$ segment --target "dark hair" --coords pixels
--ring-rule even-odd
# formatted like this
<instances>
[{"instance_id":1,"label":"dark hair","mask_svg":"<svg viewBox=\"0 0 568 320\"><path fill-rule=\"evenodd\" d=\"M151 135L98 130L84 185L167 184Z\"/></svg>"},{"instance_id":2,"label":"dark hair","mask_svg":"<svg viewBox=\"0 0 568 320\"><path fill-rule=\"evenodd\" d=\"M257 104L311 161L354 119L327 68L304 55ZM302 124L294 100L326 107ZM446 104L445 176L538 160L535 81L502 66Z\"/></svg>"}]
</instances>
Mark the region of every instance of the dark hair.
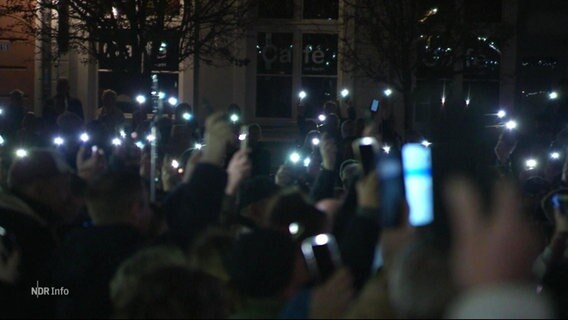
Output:
<instances>
[{"instance_id":1,"label":"dark hair","mask_svg":"<svg viewBox=\"0 0 568 320\"><path fill-rule=\"evenodd\" d=\"M279 189L279 188L270 177L264 176L258 176L249 179L243 182L239 189L239 208L243 209L250 205L267 199L274 195Z\"/></svg>"},{"instance_id":2,"label":"dark hair","mask_svg":"<svg viewBox=\"0 0 568 320\"><path fill-rule=\"evenodd\" d=\"M283 191L272 200L268 208L268 225L281 231L287 234L291 223L297 223L301 228L301 232L295 238L301 241L306 238L312 236L322 233L325 227L327 215L309 204L305 196L297 189L294 188Z\"/></svg>"},{"instance_id":3,"label":"dark hair","mask_svg":"<svg viewBox=\"0 0 568 320\"><path fill-rule=\"evenodd\" d=\"M278 296L288 285L292 278L294 268L296 248L291 238L276 231L264 229L259 229L243 235L237 240L229 257L227 263L231 279L234 285L240 292L246 296L254 298L266 298Z\"/></svg>"},{"instance_id":4,"label":"dark hair","mask_svg":"<svg viewBox=\"0 0 568 320\"><path fill-rule=\"evenodd\" d=\"M218 280L202 272L190 270L181 266L170 266L157 269L141 277L124 306L115 312L115 316L119 318L142 318L146 319L161 318L182 318L197 319L206 318L211 319L223 318L227 317L227 297L224 289Z\"/></svg>"},{"instance_id":5,"label":"dark hair","mask_svg":"<svg viewBox=\"0 0 568 320\"><path fill-rule=\"evenodd\" d=\"M128 172L110 172L104 174L96 179L87 189L86 194L86 202L92 219L97 223L107 223L122 222L136 202L140 202L144 200L143 186L142 181L138 175Z\"/></svg>"}]
</instances>

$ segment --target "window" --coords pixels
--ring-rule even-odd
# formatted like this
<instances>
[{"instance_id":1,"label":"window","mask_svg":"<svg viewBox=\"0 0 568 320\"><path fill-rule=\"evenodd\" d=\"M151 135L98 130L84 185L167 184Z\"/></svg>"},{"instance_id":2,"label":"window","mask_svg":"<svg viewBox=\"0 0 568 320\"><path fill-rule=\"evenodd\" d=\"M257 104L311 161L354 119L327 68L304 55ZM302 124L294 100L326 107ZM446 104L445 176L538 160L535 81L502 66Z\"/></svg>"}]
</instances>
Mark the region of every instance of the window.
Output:
<instances>
[{"instance_id":1,"label":"window","mask_svg":"<svg viewBox=\"0 0 568 320\"><path fill-rule=\"evenodd\" d=\"M302 59L302 89L308 93L308 98L305 103L316 109L321 108L326 101L335 99L337 95L337 63L338 39L337 35L319 34L303 34Z\"/></svg>"},{"instance_id":2,"label":"window","mask_svg":"<svg viewBox=\"0 0 568 320\"><path fill-rule=\"evenodd\" d=\"M259 33L257 41L257 84L256 107L256 116L268 118L287 118L291 117L292 92L293 68L293 33Z\"/></svg>"},{"instance_id":3,"label":"window","mask_svg":"<svg viewBox=\"0 0 568 320\"><path fill-rule=\"evenodd\" d=\"M464 13L466 18L469 22L500 22L502 18L502 1L498 0L466 0L465 3Z\"/></svg>"},{"instance_id":4,"label":"window","mask_svg":"<svg viewBox=\"0 0 568 320\"><path fill-rule=\"evenodd\" d=\"M292 19L294 14L294 4L293 0L259 0L259 12L258 14L260 18L283 19Z\"/></svg>"},{"instance_id":5,"label":"window","mask_svg":"<svg viewBox=\"0 0 568 320\"><path fill-rule=\"evenodd\" d=\"M257 37L255 42L250 43L250 48L255 48L257 58L256 75L251 75L256 81L256 93L252 100L256 102L254 114L257 118L274 119L290 119L296 115L294 107L298 98L299 89L307 92L307 98L303 101L308 110L320 109L325 102L336 99L338 80L338 37L340 26L338 21L339 11L339 0L259 0L258 7ZM281 22L277 19L288 19Z\"/></svg>"},{"instance_id":6,"label":"window","mask_svg":"<svg viewBox=\"0 0 568 320\"><path fill-rule=\"evenodd\" d=\"M336 20L338 17L339 8L338 5L338 0L303 0L303 15L304 19L317 19Z\"/></svg>"}]
</instances>

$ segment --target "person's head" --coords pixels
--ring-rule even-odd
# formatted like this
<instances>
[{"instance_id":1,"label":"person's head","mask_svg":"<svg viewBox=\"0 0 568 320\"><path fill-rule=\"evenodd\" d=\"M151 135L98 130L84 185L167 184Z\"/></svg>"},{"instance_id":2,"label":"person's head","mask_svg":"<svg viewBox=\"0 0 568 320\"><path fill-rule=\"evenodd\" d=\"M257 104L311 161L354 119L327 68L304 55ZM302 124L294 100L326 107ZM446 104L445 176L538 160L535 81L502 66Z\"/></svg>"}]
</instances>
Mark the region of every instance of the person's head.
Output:
<instances>
[{"instance_id":1,"label":"person's head","mask_svg":"<svg viewBox=\"0 0 568 320\"><path fill-rule=\"evenodd\" d=\"M324 105L324 109L323 107L324 113L325 115L336 114L338 111L337 103L333 101L327 101Z\"/></svg>"},{"instance_id":2,"label":"person's head","mask_svg":"<svg viewBox=\"0 0 568 320\"><path fill-rule=\"evenodd\" d=\"M339 129L340 122L339 118L336 113L332 113L328 115L327 114L326 123L326 128L328 128L328 130L332 130L335 131Z\"/></svg>"},{"instance_id":3,"label":"person's head","mask_svg":"<svg viewBox=\"0 0 568 320\"><path fill-rule=\"evenodd\" d=\"M115 313L116 318L145 318L149 319L160 318L206 319L219 319L228 317L228 299L227 292L218 280L200 271L194 271L182 266L168 266L151 271L140 278L135 288L126 299L124 305L120 308L116 308Z\"/></svg>"},{"instance_id":4,"label":"person's head","mask_svg":"<svg viewBox=\"0 0 568 320\"><path fill-rule=\"evenodd\" d=\"M313 206L309 204L307 199L298 189L294 189L285 190L272 198L268 206L268 215L266 218L265 225L286 234L290 234L296 241L300 242L309 237L325 232L328 225L327 216ZM298 228L293 232L290 226L295 223Z\"/></svg>"},{"instance_id":5,"label":"person's head","mask_svg":"<svg viewBox=\"0 0 568 320\"><path fill-rule=\"evenodd\" d=\"M33 112L27 112L24 116L23 120L22 121L22 128L30 129L34 130L39 126L39 122L37 117L35 116Z\"/></svg>"},{"instance_id":6,"label":"person's head","mask_svg":"<svg viewBox=\"0 0 568 320\"><path fill-rule=\"evenodd\" d=\"M341 124L341 132L342 138L354 137L356 134L356 122L353 120L347 120Z\"/></svg>"},{"instance_id":7,"label":"person's head","mask_svg":"<svg viewBox=\"0 0 568 320\"><path fill-rule=\"evenodd\" d=\"M262 138L262 134L261 127L258 123L254 123L248 126L248 134L247 138L249 146L253 147L258 144Z\"/></svg>"},{"instance_id":8,"label":"person's head","mask_svg":"<svg viewBox=\"0 0 568 320\"><path fill-rule=\"evenodd\" d=\"M115 309L123 309L127 303L129 296L136 292L136 287L139 282L141 277L157 269L170 266L175 266L188 267L188 261L182 250L176 247L162 246L149 247L138 252L120 264L110 283L110 298Z\"/></svg>"},{"instance_id":9,"label":"person's head","mask_svg":"<svg viewBox=\"0 0 568 320\"><path fill-rule=\"evenodd\" d=\"M340 178L342 182L344 189L348 190L349 188L357 179L362 173L362 166L358 161L354 160L346 160L341 164L340 169Z\"/></svg>"},{"instance_id":10,"label":"person's head","mask_svg":"<svg viewBox=\"0 0 568 320\"><path fill-rule=\"evenodd\" d=\"M105 90L102 95L102 103L104 107L115 107L116 105L117 98L117 94L115 91L108 89L109 90Z\"/></svg>"},{"instance_id":11,"label":"person's head","mask_svg":"<svg viewBox=\"0 0 568 320\"><path fill-rule=\"evenodd\" d=\"M108 172L99 177L87 188L86 197L86 203L89 214L95 225L105 225L128 224L143 230L146 225L150 214L145 190L141 180L137 174L123 172L112 173Z\"/></svg>"},{"instance_id":12,"label":"person's head","mask_svg":"<svg viewBox=\"0 0 568 320\"><path fill-rule=\"evenodd\" d=\"M267 206L270 198L279 191L279 188L270 177L264 176L255 176L243 182L239 189L238 199L239 201L240 214L256 223L258 225L262 225L263 222L267 213Z\"/></svg>"},{"instance_id":13,"label":"person's head","mask_svg":"<svg viewBox=\"0 0 568 320\"><path fill-rule=\"evenodd\" d=\"M180 124L184 124L189 123L187 122L192 120L190 119L191 120L184 119L184 114L188 113L189 114L193 117L194 117L193 110L190 104L185 102L181 102L183 103L178 104L174 111L175 119L176 123Z\"/></svg>"},{"instance_id":14,"label":"person's head","mask_svg":"<svg viewBox=\"0 0 568 320\"><path fill-rule=\"evenodd\" d=\"M60 115L59 115L56 122L62 134L67 135L74 135L79 133L83 126L83 120L75 113L66 111Z\"/></svg>"},{"instance_id":15,"label":"person's head","mask_svg":"<svg viewBox=\"0 0 568 320\"><path fill-rule=\"evenodd\" d=\"M315 129L317 132L318 127L317 123L313 120L309 119L311 120L306 120L304 121L304 125L306 132L314 131Z\"/></svg>"},{"instance_id":16,"label":"person's head","mask_svg":"<svg viewBox=\"0 0 568 320\"><path fill-rule=\"evenodd\" d=\"M69 82L68 79L64 78L59 78L56 85L56 90L57 94L64 95L68 95L70 90Z\"/></svg>"},{"instance_id":17,"label":"person's head","mask_svg":"<svg viewBox=\"0 0 568 320\"><path fill-rule=\"evenodd\" d=\"M337 199L328 198L321 200L316 203L316 208L321 211L325 213L327 217L327 224L323 233L331 233L333 229L336 217L340 210L342 205L342 201Z\"/></svg>"},{"instance_id":18,"label":"person's head","mask_svg":"<svg viewBox=\"0 0 568 320\"><path fill-rule=\"evenodd\" d=\"M558 89L564 94L568 94L568 78L563 78L559 80L558 85Z\"/></svg>"},{"instance_id":19,"label":"person's head","mask_svg":"<svg viewBox=\"0 0 568 320\"><path fill-rule=\"evenodd\" d=\"M16 159L12 164L8 173L8 187L16 193L24 197L40 204L47 208L51 212L38 212L39 215L46 214L41 217L49 223L58 223L62 221L67 221L73 218L77 210L71 190L70 181L71 169L60 154L47 149L29 149L25 157Z\"/></svg>"},{"instance_id":20,"label":"person's head","mask_svg":"<svg viewBox=\"0 0 568 320\"><path fill-rule=\"evenodd\" d=\"M313 139L316 138L320 139L321 141L320 132L317 130L310 130L306 135L304 142L304 148L309 149L316 147L313 143Z\"/></svg>"},{"instance_id":21,"label":"person's head","mask_svg":"<svg viewBox=\"0 0 568 320\"><path fill-rule=\"evenodd\" d=\"M228 106L227 112L229 115L234 114L240 115L241 113L241 109L238 105L233 103Z\"/></svg>"},{"instance_id":22,"label":"person's head","mask_svg":"<svg viewBox=\"0 0 568 320\"><path fill-rule=\"evenodd\" d=\"M12 91L11 91L9 95L10 99L10 103L9 101L10 106L16 107L20 107L23 106L24 93L20 90L16 89Z\"/></svg>"},{"instance_id":23,"label":"person's head","mask_svg":"<svg viewBox=\"0 0 568 320\"><path fill-rule=\"evenodd\" d=\"M366 123L365 119L362 118L358 118L355 122L355 136L358 137L362 137L365 129Z\"/></svg>"},{"instance_id":24,"label":"person's head","mask_svg":"<svg viewBox=\"0 0 568 320\"><path fill-rule=\"evenodd\" d=\"M189 253L191 267L204 272L215 277L225 283L229 281L229 275L224 263L232 249L235 238L230 232L216 228L212 228L201 234L193 243Z\"/></svg>"},{"instance_id":25,"label":"person's head","mask_svg":"<svg viewBox=\"0 0 568 320\"><path fill-rule=\"evenodd\" d=\"M444 316L444 312L456 293L455 285L452 280L448 258L442 249L438 249L432 244L421 240L417 240L402 251L395 259L394 264L389 275L389 289L393 308L400 318L439 318Z\"/></svg>"},{"instance_id":26,"label":"person's head","mask_svg":"<svg viewBox=\"0 0 568 320\"><path fill-rule=\"evenodd\" d=\"M259 229L248 233L244 234L237 240L229 257L227 263L232 282L240 293L247 297L254 298L283 298L292 285L297 254L297 250L292 240L289 236L276 231L264 229Z\"/></svg>"}]
</instances>

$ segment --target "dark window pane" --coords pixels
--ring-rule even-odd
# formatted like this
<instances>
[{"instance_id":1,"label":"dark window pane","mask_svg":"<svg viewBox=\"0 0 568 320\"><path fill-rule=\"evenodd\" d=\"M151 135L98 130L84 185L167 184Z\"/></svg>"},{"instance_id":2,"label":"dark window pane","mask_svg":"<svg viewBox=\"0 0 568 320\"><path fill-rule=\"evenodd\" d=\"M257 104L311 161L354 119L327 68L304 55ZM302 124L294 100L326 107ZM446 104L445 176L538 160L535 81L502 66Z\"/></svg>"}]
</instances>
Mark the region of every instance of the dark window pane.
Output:
<instances>
[{"instance_id":1,"label":"dark window pane","mask_svg":"<svg viewBox=\"0 0 568 320\"><path fill-rule=\"evenodd\" d=\"M339 9L338 4L338 0L304 0L304 11L303 15L305 19L337 19Z\"/></svg>"},{"instance_id":2,"label":"dark window pane","mask_svg":"<svg viewBox=\"0 0 568 320\"><path fill-rule=\"evenodd\" d=\"M303 34L303 41L302 66L302 73L305 75L337 75L337 52L338 44L337 35L315 34Z\"/></svg>"},{"instance_id":3,"label":"dark window pane","mask_svg":"<svg viewBox=\"0 0 568 320\"><path fill-rule=\"evenodd\" d=\"M308 94L304 102L306 105L308 110L313 110L314 112L318 112L322 110L324 103L330 100L336 100L337 96L337 78L306 77L302 77L302 89ZM310 116L315 116L315 113Z\"/></svg>"},{"instance_id":4,"label":"dark window pane","mask_svg":"<svg viewBox=\"0 0 568 320\"><path fill-rule=\"evenodd\" d=\"M292 74L293 36L291 33L258 33L257 52L257 73L262 74Z\"/></svg>"},{"instance_id":5,"label":"dark window pane","mask_svg":"<svg viewBox=\"0 0 568 320\"><path fill-rule=\"evenodd\" d=\"M291 118L291 107L292 103L291 99L292 91L292 78L288 76L273 77L271 76L257 76L257 83L256 116L266 118Z\"/></svg>"},{"instance_id":6,"label":"dark window pane","mask_svg":"<svg viewBox=\"0 0 568 320\"><path fill-rule=\"evenodd\" d=\"M470 22L500 22L502 18L502 0L466 0L465 3L464 13L467 21Z\"/></svg>"},{"instance_id":7,"label":"dark window pane","mask_svg":"<svg viewBox=\"0 0 568 320\"><path fill-rule=\"evenodd\" d=\"M259 0L259 18L285 19L289 19L293 18L294 5L293 0Z\"/></svg>"}]
</instances>

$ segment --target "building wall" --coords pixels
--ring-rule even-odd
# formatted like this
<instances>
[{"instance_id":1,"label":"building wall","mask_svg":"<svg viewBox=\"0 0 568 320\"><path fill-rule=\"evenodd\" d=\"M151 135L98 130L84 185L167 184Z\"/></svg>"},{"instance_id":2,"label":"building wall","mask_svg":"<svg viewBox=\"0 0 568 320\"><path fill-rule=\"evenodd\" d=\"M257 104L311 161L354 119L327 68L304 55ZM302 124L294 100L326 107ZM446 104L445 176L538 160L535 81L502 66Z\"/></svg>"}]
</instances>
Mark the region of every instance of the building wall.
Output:
<instances>
[{"instance_id":1,"label":"building wall","mask_svg":"<svg viewBox=\"0 0 568 320\"><path fill-rule=\"evenodd\" d=\"M32 108L34 99L34 79L35 75L34 62L35 47L34 46L34 39L21 33L12 31L2 31L14 21L10 18L6 17L0 17L0 104L6 101L8 96L9 92L15 89L21 89L24 93L26 106Z\"/></svg>"}]
</instances>

